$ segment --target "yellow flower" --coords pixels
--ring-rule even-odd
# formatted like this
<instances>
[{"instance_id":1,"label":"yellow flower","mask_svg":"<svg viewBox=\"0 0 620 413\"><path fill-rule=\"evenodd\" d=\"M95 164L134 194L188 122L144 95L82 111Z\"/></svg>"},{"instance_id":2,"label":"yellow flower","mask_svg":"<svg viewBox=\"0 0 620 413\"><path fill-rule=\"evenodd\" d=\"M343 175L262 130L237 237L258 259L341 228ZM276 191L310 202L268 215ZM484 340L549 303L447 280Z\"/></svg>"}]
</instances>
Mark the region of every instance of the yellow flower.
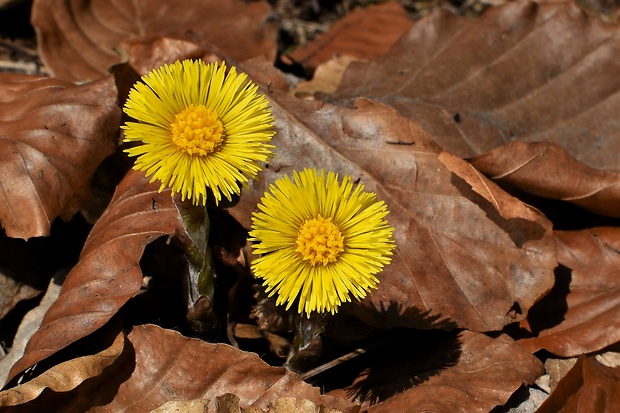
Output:
<instances>
[{"instance_id":1,"label":"yellow flower","mask_svg":"<svg viewBox=\"0 0 620 413\"><path fill-rule=\"evenodd\" d=\"M185 60L153 70L137 82L129 94L124 111L138 122L127 122L123 128L125 132L125 141L142 143L125 151L131 156L138 156L133 169L145 171L147 176L153 175L151 181L160 180L160 192L166 187L170 187L173 193L181 193L183 199L192 199L194 204L206 205L207 187L211 190L218 204L223 195L230 201L233 194L240 194L240 184L245 185L250 177L255 179L261 168L257 162L266 162L272 155L273 146L268 144L274 134L273 124L274 120L267 100L263 95L257 94L258 86L247 80L247 74L237 74L235 67L231 67L226 74L226 64L206 64L202 61Z\"/></svg>"},{"instance_id":2,"label":"yellow flower","mask_svg":"<svg viewBox=\"0 0 620 413\"><path fill-rule=\"evenodd\" d=\"M375 276L390 262L394 243L392 236L394 230L385 219L388 213L385 203L377 200L375 193L363 192L363 185L359 184L354 189L350 177L345 177L340 185L336 173L306 169L294 174L294 182L287 175L273 183L257 207L261 210L253 214L250 240L254 242L254 253L263 255L253 261L252 268L256 276L263 279L270 296L277 292L277 304L287 303L287 310L299 296L298 313L305 312L309 316L312 311L335 313L342 302L351 301L351 295L357 299L363 299L371 288L376 288L379 281Z\"/></svg>"}]
</instances>

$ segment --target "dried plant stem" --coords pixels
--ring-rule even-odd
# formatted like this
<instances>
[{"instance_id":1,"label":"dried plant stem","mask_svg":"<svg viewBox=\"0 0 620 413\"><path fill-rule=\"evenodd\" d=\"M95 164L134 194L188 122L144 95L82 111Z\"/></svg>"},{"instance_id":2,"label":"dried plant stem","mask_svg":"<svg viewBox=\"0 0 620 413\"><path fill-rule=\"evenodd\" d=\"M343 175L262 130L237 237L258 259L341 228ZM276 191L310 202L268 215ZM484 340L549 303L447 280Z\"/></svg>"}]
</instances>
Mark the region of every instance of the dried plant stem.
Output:
<instances>
[{"instance_id":1,"label":"dried plant stem","mask_svg":"<svg viewBox=\"0 0 620 413\"><path fill-rule=\"evenodd\" d=\"M300 375L301 380L307 380L317 375L366 353L369 351L382 345L388 340L384 338L359 348L319 366Z\"/></svg>"}]
</instances>

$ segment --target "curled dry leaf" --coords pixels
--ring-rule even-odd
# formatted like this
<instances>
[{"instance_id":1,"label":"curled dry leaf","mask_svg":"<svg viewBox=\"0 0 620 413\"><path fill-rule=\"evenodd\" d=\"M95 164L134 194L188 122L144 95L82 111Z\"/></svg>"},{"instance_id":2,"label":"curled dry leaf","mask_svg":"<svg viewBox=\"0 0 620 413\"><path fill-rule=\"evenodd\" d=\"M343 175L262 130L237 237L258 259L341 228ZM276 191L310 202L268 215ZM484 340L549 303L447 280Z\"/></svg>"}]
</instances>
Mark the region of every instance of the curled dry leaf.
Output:
<instances>
[{"instance_id":1,"label":"curled dry leaf","mask_svg":"<svg viewBox=\"0 0 620 413\"><path fill-rule=\"evenodd\" d=\"M452 413L489 412L496 406L505 404L509 398L522 384L531 383L544 371L542 364L536 357L521 348L510 338L503 336L494 339L482 334L466 331L459 333L460 354L456 362L438 371L427 372L430 377L418 384L420 377L411 377L410 382L406 388L384 400L373 398L372 394L379 394L387 389L394 382L407 379L407 374L412 375L417 366L410 366L409 372L399 366L399 362L374 369L359 377L353 385L349 387L349 393L359 397L361 393L370 396L362 406L370 413L415 412L448 412ZM426 360L438 360L445 356L441 354L434 354ZM373 383L371 379L373 375L382 379ZM437 347L438 351L445 350ZM363 383L370 380L369 384Z\"/></svg>"},{"instance_id":2,"label":"curled dry leaf","mask_svg":"<svg viewBox=\"0 0 620 413\"><path fill-rule=\"evenodd\" d=\"M120 183L109 206L93 228L84 246L78 263L69 274L58 299L48 310L40 328L30 340L23 356L12 368L9 380L20 372L103 326L127 301L139 291L143 283L143 277L139 264L145 246L159 237L173 234L181 224L178 212L172 201L169 189L159 194L157 184L149 184L143 173L131 170Z\"/></svg>"},{"instance_id":3,"label":"curled dry leaf","mask_svg":"<svg viewBox=\"0 0 620 413\"><path fill-rule=\"evenodd\" d=\"M574 157L590 167L620 171L620 118L617 113L620 101L620 61L617 57L620 50L620 26L602 23L597 17L587 15L573 2L511 2L488 10L477 19L459 18L442 9L419 21L382 57L368 63L353 63L348 67L336 96L346 98L362 96L378 100L395 108L420 125L446 150L460 157L467 158L486 152L512 140L553 142L564 148Z\"/></svg>"},{"instance_id":4,"label":"curled dry leaf","mask_svg":"<svg viewBox=\"0 0 620 413\"><path fill-rule=\"evenodd\" d=\"M546 232L551 233L551 226L549 222L545 220L543 214L537 210L521 202L516 198L508 194L502 190L495 184L487 179L475 168L465 161L444 151L439 156L439 160L454 174L468 183L474 191L484 198L489 202L493 204L498 213L505 219L522 219L534 222L539 222L546 227ZM515 240L516 244L524 241Z\"/></svg>"},{"instance_id":5,"label":"curled dry leaf","mask_svg":"<svg viewBox=\"0 0 620 413\"><path fill-rule=\"evenodd\" d=\"M537 411L537 413L610 413L620 411L620 368L610 368L599 363L593 358L581 355L573 367L560 381L557 387Z\"/></svg>"},{"instance_id":6,"label":"curled dry leaf","mask_svg":"<svg viewBox=\"0 0 620 413\"><path fill-rule=\"evenodd\" d=\"M561 357L573 357L581 354L594 352L620 341L620 320L618 316L620 309L620 228L606 227L577 231L556 231L557 257L561 265L556 272L556 283L551 293L537 304L530 315L529 326L538 336L521 340L520 344L528 350L533 352L543 348Z\"/></svg>"},{"instance_id":7,"label":"curled dry leaf","mask_svg":"<svg viewBox=\"0 0 620 413\"><path fill-rule=\"evenodd\" d=\"M0 160L0 221L9 237L26 239L49 234L51 222L59 216L67 220L79 211L89 193L92 175L100 162L115 150L120 111L116 104L117 93L113 77L109 76L98 81L78 86L60 80L26 75L4 74L0 78Z\"/></svg>"},{"instance_id":8,"label":"curled dry leaf","mask_svg":"<svg viewBox=\"0 0 620 413\"><path fill-rule=\"evenodd\" d=\"M387 219L396 228L395 237L397 246L392 263L379 275L380 285L361 306L344 308L372 325L428 328L444 322L443 328L461 327L479 331L495 330L522 318L532 304L551 288L553 282L554 246L549 223L542 215L533 213L502 217L497 205L480 196L467 183L450 172L439 159L441 149L418 125L385 105L364 99L356 100L354 109L315 101L302 101L274 91L271 96L278 132L273 141L279 151L257 181L250 183L250 190L244 192L239 204L229 211L247 228L250 215L268 185L285 174L308 167L322 168L351 176L387 203L390 214ZM518 199L505 195L505 208L528 210ZM492 190L499 195L504 192L497 187Z\"/></svg>"},{"instance_id":9,"label":"curled dry leaf","mask_svg":"<svg viewBox=\"0 0 620 413\"><path fill-rule=\"evenodd\" d=\"M135 366L131 372L131 377L121 383L109 383L118 388L114 399L89 410L95 412L142 412L154 409L169 401L202 399L210 400L230 392L239 398L239 406L246 408L253 406L265 410L283 396L303 399L351 413L357 411L353 404L345 400L320 395L319 389L311 386L300 379L293 373L281 367L272 367L265 363L254 353L245 352L225 344L214 344L195 339L187 338L176 332L151 325L135 326L128 337L135 350L135 360L128 360L127 363ZM88 403L83 399L75 401L73 408L77 411L78 403Z\"/></svg>"},{"instance_id":10,"label":"curled dry leaf","mask_svg":"<svg viewBox=\"0 0 620 413\"><path fill-rule=\"evenodd\" d=\"M389 2L384 4L372 6L367 8L354 10L338 21L325 33L316 40L292 52L291 57L306 68L309 73L315 70L320 64L329 60L336 56L348 55L361 59L368 59L381 56L387 52L397 39L407 32L413 23L403 6L396 2Z\"/></svg>"},{"instance_id":11,"label":"curled dry leaf","mask_svg":"<svg viewBox=\"0 0 620 413\"><path fill-rule=\"evenodd\" d=\"M265 22L271 7L265 1L246 2L239 0L220 1L212 0L157 0L126 2L102 0L89 0L76 3L69 0L36 0L32 10L32 22L35 27L41 58L54 76L62 79L71 80L96 79L107 73L108 67L126 60L119 48L122 41L139 36L161 36L182 38L191 30L235 59L240 61L256 56L266 54L271 60L275 57L277 27L272 23Z\"/></svg>"},{"instance_id":12,"label":"curled dry leaf","mask_svg":"<svg viewBox=\"0 0 620 413\"><path fill-rule=\"evenodd\" d=\"M28 403L36 399L45 389L49 389L55 392L66 392L74 389L84 381L90 378L98 376L103 370L109 366L119 357L123 350L125 338L121 332L116 338L110 347L96 354L76 358L59 364L44 372L32 380L24 384L19 385L13 388L0 392L0 407L15 406Z\"/></svg>"},{"instance_id":13,"label":"curled dry leaf","mask_svg":"<svg viewBox=\"0 0 620 413\"><path fill-rule=\"evenodd\" d=\"M517 141L511 142L484 154L474 157L470 161L478 170L501 182L506 182L524 191L543 197L571 202L592 212L612 217L620 217L620 172L598 170L585 165L574 158L558 145L547 142L530 142Z\"/></svg>"}]
</instances>

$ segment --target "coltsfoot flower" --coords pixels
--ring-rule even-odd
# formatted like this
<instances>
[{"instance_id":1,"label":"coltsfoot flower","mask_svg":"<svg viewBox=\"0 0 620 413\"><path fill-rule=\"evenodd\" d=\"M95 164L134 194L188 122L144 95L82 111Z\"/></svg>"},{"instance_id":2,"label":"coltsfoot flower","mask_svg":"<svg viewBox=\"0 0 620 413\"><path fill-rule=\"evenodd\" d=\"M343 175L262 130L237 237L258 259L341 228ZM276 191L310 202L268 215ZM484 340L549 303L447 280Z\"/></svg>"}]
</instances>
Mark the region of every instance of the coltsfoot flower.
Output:
<instances>
[{"instance_id":1,"label":"coltsfoot flower","mask_svg":"<svg viewBox=\"0 0 620 413\"><path fill-rule=\"evenodd\" d=\"M194 204L206 205L207 187L211 190L218 204L224 195L230 202L233 194L238 194L249 178L255 178L260 170L259 162L266 162L273 154L270 141L274 133L273 124L274 120L266 97L257 93L258 86L247 79L247 75L237 72L233 66L227 72L225 64L186 60L153 70L137 82L129 95L123 111L139 122L128 122L123 127L125 134L125 141L142 143L125 151L136 158L134 169L145 171L147 176L152 175L151 182L157 180L161 182L160 191L169 186L173 193L180 193L183 199L191 199Z\"/></svg>"},{"instance_id":2,"label":"coltsfoot flower","mask_svg":"<svg viewBox=\"0 0 620 413\"><path fill-rule=\"evenodd\" d=\"M336 173L306 169L294 174L294 181L286 176L274 182L258 205L260 211L253 214L250 240L254 242L254 253L262 255L253 261L252 266L255 275L264 280L263 284L271 295L278 293L277 304L286 304L287 310L298 297L298 313L304 312L309 316L312 311L335 313L342 302L351 301L351 297L363 299L371 288L375 288L379 282L376 276L390 262L394 243L392 236L394 230L385 219L388 213L385 203L377 200L374 193L365 192L361 183L354 188L350 177L345 177L340 184Z\"/></svg>"}]
</instances>

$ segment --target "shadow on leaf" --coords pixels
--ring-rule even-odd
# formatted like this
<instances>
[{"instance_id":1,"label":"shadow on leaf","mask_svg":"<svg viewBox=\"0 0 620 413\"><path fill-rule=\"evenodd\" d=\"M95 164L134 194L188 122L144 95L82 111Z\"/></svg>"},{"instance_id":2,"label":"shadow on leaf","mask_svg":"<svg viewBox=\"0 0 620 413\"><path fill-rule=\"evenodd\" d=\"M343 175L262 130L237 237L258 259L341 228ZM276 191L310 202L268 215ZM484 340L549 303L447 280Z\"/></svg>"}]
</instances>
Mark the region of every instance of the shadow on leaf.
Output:
<instances>
[{"instance_id":1,"label":"shadow on leaf","mask_svg":"<svg viewBox=\"0 0 620 413\"><path fill-rule=\"evenodd\" d=\"M384 316L395 317L419 318L422 324L436 327L434 329L424 330L397 328L384 331L360 341L357 350L353 351L359 355L329 369L329 374L321 373L313 383L322 386L327 390L345 388L348 397L371 404L377 404L396 394L400 393L424 382L431 377L456 364L461 354L461 345L458 338L458 331L446 331L442 329L453 330L457 327L452 321L437 315L429 316L428 312L423 312L416 308L402 309L402 305L392 301L387 308L376 309Z\"/></svg>"},{"instance_id":2,"label":"shadow on leaf","mask_svg":"<svg viewBox=\"0 0 620 413\"><path fill-rule=\"evenodd\" d=\"M428 331L405 329L395 329L388 332L385 337L385 342L367 355L365 367L360 373L354 383L347 388L349 396L361 402L367 402L372 405L383 401L394 395L404 391L422 383L443 370L456 364L461 353L457 333L453 332L448 333L440 330L432 330Z\"/></svg>"},{"instance_id":3,"label":"shadow on leaf","mask_svg":"<svg viewBox=\"0 0 620 413\"><path fill-rule=\"evenodd\" d=\"M377 309L377 311L390 314L395 317L402 316L408 319L419 318L423 323L441 330L421 330L399 328L386 331L381 338L379 345L360 358L359 362L363 362L363 368L354 382L347 390L350 397L372 405L383 401L392 396L422 383L443 370L456 364L461 353L457 332L447 332L442 330L453 330L457 327L455 323L438 315L429 316L429 312L423 312L416 308L412 307L403 310L401 304L391 301L389 307Z\"/></svg>"},{"instance_id":4,"label":"shadow on leaf","mask_svg":"<svg viewBox=\"0 0 620 413\"><path fill-rule=\"evenodd\" d=\"M536 335L543 331L559 325L563 321L568 308L567 297L570 292L570 285L572 278L572 270L561 264L554 270L555 280L554 285L550 292L531 308L528 315L528 321L532 332Z\"/></svg>"}]
</instances>

